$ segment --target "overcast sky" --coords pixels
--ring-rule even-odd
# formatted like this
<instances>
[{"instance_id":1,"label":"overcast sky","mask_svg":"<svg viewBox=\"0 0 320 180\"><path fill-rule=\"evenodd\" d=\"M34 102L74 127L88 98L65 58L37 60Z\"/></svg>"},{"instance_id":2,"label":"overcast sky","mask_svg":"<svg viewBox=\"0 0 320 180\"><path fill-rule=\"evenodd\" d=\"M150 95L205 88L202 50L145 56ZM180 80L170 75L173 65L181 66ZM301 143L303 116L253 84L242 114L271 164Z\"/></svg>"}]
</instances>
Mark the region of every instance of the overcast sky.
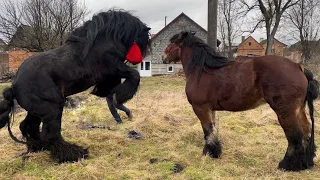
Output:
<instances>
[{"instance_id":1,"label":"overcast sky","mask_svg":"<svg viewBox=\"0 0 320 180\"><path fill-rule=\"evenodd\" d=\"M90 19L93 14L97 13L102 10L107 10L114 7L132 11L134 11L134 15L138 16L142 21L152 28L150 33L156 33L164 27L165 23L165 16L167 16L167 24L171 21L176 17L182 12L183 12L192 19L200 25L205 29L207 29L207 13L208 5L207 0L85 0L89 11L91 12L89 15ZM258 31L254 33L251 35L257 40L258 40L265 35ZM244 34L248 36L248 33Z\"/></svg>"}]
</instances>

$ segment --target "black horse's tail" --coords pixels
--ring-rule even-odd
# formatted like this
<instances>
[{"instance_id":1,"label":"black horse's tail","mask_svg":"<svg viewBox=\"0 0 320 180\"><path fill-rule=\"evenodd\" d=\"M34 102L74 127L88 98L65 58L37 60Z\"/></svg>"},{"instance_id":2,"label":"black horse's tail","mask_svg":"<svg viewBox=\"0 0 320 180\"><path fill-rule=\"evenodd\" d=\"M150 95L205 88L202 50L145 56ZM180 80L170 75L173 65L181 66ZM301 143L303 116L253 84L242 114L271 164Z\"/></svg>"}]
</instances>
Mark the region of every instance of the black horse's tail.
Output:
<instances>
[{"instance_id":1,"label":"black horse's tail","mask_svg":"<svg viewBox=\"0 0 320 180\"><path fill-rule=\"evenodd\" d=\"M319 83L313 78L313 74L309 69L305 68L303 70L306 77L308 81L308 85L306 99L309 108L309 112L312 124L311 135L309 147L309 155L308 160L309 162L313 162L313 158L315 154L316 148L315 144L314 143L314 108L313 101L317 99L319 95Z\"/></svg>"},{"instance_id":2,"label":"black horse's tail","mask_svg":"<svg viewBox=\"0 0 320 180\"><path fill-rule=\"evenodd\" d=\"M10 88L6 88L3 92L3 98L4 98L2 102L0 102L0 128L2 128L10 122L10 116L9 118L10 112L11 112L14 105L14 95L13 90L10 86Z\"/></svg>"},{"instance_id":3,"label":"black horse's tail","mask_svg":"<svg viewBox=\"0 0 320 180\"><path fill-rule=\"evenodd\" d=\"M8 127L8 129L10 137L16 142L25 144L25 142L18 140L13 134L10 127L10 114L13 110L14 106L14 102L15 96L12 87L4 89L3 94L3 100L4 101L0 102L0 129L4 127L6 124Z\"/></svg>"}]
</instances>

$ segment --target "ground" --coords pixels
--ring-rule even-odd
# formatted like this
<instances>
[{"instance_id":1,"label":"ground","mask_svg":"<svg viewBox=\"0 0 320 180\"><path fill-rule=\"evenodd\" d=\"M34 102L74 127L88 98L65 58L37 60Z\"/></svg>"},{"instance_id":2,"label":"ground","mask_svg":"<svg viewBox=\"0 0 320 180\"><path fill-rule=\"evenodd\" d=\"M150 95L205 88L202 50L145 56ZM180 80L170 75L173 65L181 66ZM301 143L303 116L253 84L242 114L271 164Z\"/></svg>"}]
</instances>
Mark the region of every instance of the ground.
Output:
<instances>
[{"instance_id":1,"label":"ground","mask_svg":"<svg viewBox=\"0 0 320 180\"><path fill-rule=\"evenodd\" d=\"M320 178L319 158L315 158L315 168L300 172L284 172L277 170L277 165L284 155L287 145L286 139L273 111L266 105L250 111L236 113L222 112L217 112L218 129L223 145L223 152L221 158L212 160L209 156L201 157L202 149L204 144L202 128L199 121L194 114L184 92L185 80L181 77L163 77L142 78L140 88L136 96L125 105L132 110L134 116L133 121L128 121L124 113L120 112L125 124L117 125L111 116L104 99L89 95L88 91L77 95L85 99L76 109L65 109L63 116L62 133L66 140L85 147L89 147L90 155L89 159L73 163L58 164L51 160L48 152L35 153L29 154L24 160L18 156L26 150L25 146L16 143L10 139L6 128L0 129L0 179L93 179L315 179ZM21 139L21 135L18 129L19 122L25 117L25 111L15 114L13 126L14 134ZM320 130L319 123L320 103L316 101L316 136L316 144L320 147ZM127 137L130 130L135 130L143 135L143 139L131 139ZM109 127L105 129L88 128L90 125ZM181 171L175 170L179 163L185 169Z\"/></svg>"}]
</instances>

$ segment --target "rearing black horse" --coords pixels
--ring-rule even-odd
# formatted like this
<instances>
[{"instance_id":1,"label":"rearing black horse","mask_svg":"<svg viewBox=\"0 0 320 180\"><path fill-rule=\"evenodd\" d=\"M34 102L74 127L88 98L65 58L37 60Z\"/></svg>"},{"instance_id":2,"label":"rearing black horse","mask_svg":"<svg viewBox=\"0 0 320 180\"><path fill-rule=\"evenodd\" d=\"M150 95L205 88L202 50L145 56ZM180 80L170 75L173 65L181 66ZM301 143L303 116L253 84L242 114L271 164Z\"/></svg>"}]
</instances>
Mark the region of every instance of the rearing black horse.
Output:
<instances>
[{"instance_id":1,"label":"rearing black horse","mask_svg":"<svg viewBox=\"0 0 320 180\"><path fill-rule=\"evenodd\" d=\"M52 158L62 162L76 161L80 158L88 158L88 150L74 144L69 143L64 140L61 134L61 121L64 104L67 96L81 92L89 88L94 85L100 85L104 90L109 89L112 94L114 94L115 102L119 103L123 103L132 98L135 94L138 88L140 80L140 76L137 71L125 65L126 54L134 42L138 45L144 57L149 45L149 28L136 17L125 11L121 10L110 10L93 16L92 20L86 22L80 27L74 30L69 37L64 45L58 48L32 56L23 62L17 72L11 87L3 91L4 100L0 103L0 129L7 124L10 134L10 119L9 115L14 105L14 99L28 112L26 118L20 123L20 129L27 142L28 152L36 152L46 149L51 151ZM119 77L127 79L122 84L114 85L113 81L113 77ZM42 121L43 124L41 132L39 126Z\"/></svg>"}]
</instances>

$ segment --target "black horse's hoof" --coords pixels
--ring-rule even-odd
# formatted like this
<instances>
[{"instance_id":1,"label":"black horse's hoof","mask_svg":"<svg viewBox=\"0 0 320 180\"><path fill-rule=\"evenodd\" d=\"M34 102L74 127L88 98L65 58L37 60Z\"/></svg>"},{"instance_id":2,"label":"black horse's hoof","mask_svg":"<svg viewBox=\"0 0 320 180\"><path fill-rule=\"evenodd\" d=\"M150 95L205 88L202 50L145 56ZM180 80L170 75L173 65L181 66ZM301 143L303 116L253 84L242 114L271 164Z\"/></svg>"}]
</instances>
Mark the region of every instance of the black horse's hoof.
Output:
<instances>
[{"instance_id":1,"label":"black horse's hoof","mask_svg":"<svg viewBox=\"0 0 320 180\"><path fill-rule=\"evenodd\" d=\"M81 147L74 144L71 144L67 142L63 141L58 141L60 142L55 142L51 147L50 149L51 153L53 159L57 160L59 163L70 162L75 162L81 159L86 159L90 156L89 155L88 149L84 149Z\"/></svg>"},{"instance_id":2,"label":"black horse's hoof","mask_svg":"<svg viewBox=\"0 0 320 180\"><path fill-rule=\"evenodd\" d=\"M38 152L47 150L47 148L45 148L41 140L35 140L31 138L27 140L27 144L28 152L32 152L36 153Z\"/></svg>"},{"instance_id":3,"label":"black horse's hoof","mask_svg":"<svg viewBox=\"0 0 320 180\"><path fill-rule=\"evenodd\" d=\"M216 141L216 142L208 144L205 144L204 148L203 149L203 155L209 154L210 157L215 158L219 158L222 152L222 148L221 143L220 141Z\"/></svg>"}]
</instances>

